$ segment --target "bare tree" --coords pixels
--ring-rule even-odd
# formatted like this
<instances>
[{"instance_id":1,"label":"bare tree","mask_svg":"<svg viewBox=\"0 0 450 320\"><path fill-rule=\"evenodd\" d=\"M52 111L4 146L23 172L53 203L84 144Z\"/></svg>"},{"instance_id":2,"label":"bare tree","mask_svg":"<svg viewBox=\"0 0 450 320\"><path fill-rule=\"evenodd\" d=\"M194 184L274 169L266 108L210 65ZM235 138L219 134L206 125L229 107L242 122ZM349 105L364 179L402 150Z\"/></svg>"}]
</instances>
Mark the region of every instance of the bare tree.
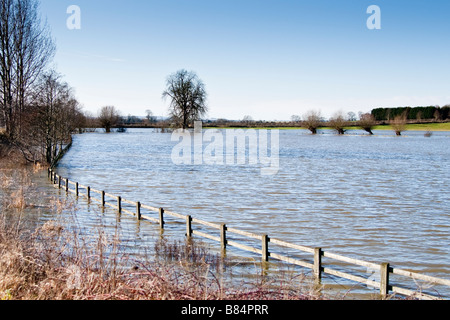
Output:
<instances>
[{"instance_id":1,"label":"bare tree","mask_svg":"<svg viewBox=\"0 0 450 320\"><path fill-rule=\"evenodd\" d=\"M301 117L298 115L292 115L291 117L291 121L294 125L302 123L301 122Z\"/></svg>"},{"instance_id":2,"label":"bare tree","mask_svg":"<svg viewBox=\"0 0 450 320\"><path fill-rule=\"evenodd\" d=\"M53 56L55 48L48 29L41 21L38 12L38 0L1 0L0 7L0 109L8 138L13 141L20 132L20 123L28 101L31 88L43 71Z\"/></svg>"},{"instance_id":3,"label":"bare tree","mask_svg":"<svg viewBox=\"0 0 450 320\"><path fill-rule=\"evenodd\" d=\"M110 133L111 132L111 128L117 124L120 118L120 115L118 110L113 106L103 106L99 112L98 119L100 126L105 129L106 133Z\"/></svg>"},{"instance_id":4,"label":"bare tree","mask_svg":"<svg viewBox=\"0 0 450 320\"><path fill-rule=\"evenodd\" d=\"M84 131L91 132L95 132L96 128L100 127L99 126L98 120L97 118L92 112L88 111L84 111L83 113L84 119L84 125L83 127Z\"/></svg>"},{"instance_id":5,"label":"bare tree","mask_svg":"<svg viewBox=\"0 0 450 320\"><path fill-rule=\"evenodd\" d=\"M347 113L347 120L351 122L357 121L357 117L355 113L351 111Z\"/></svg>"},{"instance_id":6,"label":"bare tree","mask_svg":"<svg viewBox=\"0 0 450 320\"><path fill-rule=\"evenodd\" d=\"M395 117L394 120L389 121L392 128L395 132L397 136L401 136L401 133L406 130L406 125L407 119L405 114L403 114Z\"/></svg>"},{"instance_id":7,"label":"bare tree","mask_svg":"<svg viewBox=\"0 0 450 320\"><path fill-rule=\"evenodd\" d=\"M242 120L242 123L247 126L250 126L254 121L254 119L249 115L245 115Z\"/></svg>"},{"instance_id":8,"label":"bare tree","mask_svg":"<svg viewBox=\"0 0 450 320\"><path fill-rule=\"evenodd\" d=\"M320 126L322 121L322 117L320 111L309 110L303 117L303 121L302 126L308 129L312 134L316 134L317 130Z\"/></svg>"},{"instance_id":9,"label":"bare tree","mask_svg":"<svg viewBox=\"0 0 450 320\"><path fill-rule=\"evenodd\" d=\"M156 118L153 113L150 109L147 109L146 112L146 116L148 123L152 123L156 122Z\"/></svg>"},{"instance_id":10,"label":"bare tree","mask_svg":"<svg viewBox=\"0 0 450 320\"><path fill-rule=\"evenodd\" d=\"M360 119L358 122L359 127L360 127L371 135L373 135L372 128L375 126L376 122L374 116L370 113L360 114Z\"/></svg>"},{"instance_id":11,"label":"bare tree","mask_svg":"<svg viewBox=\"0 0 450 320\"><path fill-rule=\"evenodd\" d=\"M81 111L77 101L74 97L72 90L67 83L62 81L60 75L52 70L45 73L41 76L33 94L33 101L26 106L22 121L22 131L20 136L16 140L16 144L20 149L27 160L32 161L40 157L38 147L42 156L49 164L53 163L65 146L71 143L71 135L80 125Z\"/></svg>"},{"instance_id":12,"label":"bare tree","mask_svg":"<svg viewBox=\"0 0 450 320\"><path fill-rule=\"evenodd\" d=\"M436 110L433 115L435 121L437 122L441 120L441 115L439 111L440 110Z\"/></svg>"},{"instance_id":13,"label":"bare tree","mask_svg":"<svg viewBox=\"0 0 450 320\"><path fill-rule=\"evenodd\" d=\"M206 103L207 94L203 83L194 72L189 72L185 70L180 70L166 78L166 89L162 95L163 99L170 98L170 104L169 111L172 119L176 121L177 125L181 125L184 130L195 121L206 114L208 109Z\"/></svg>"},{"instance_id":14,"label":"bare tree","mask_svg":"<svg viewBox=\"0 0 450 320\"><path fill-rule=\"evenodd\" d=\"M345 127L348 125L348 121L345 118L342 112L336 112L329 120L328 125L332 128L339 134L344 134L346 131Z\"/></svg>"}]
</instances>

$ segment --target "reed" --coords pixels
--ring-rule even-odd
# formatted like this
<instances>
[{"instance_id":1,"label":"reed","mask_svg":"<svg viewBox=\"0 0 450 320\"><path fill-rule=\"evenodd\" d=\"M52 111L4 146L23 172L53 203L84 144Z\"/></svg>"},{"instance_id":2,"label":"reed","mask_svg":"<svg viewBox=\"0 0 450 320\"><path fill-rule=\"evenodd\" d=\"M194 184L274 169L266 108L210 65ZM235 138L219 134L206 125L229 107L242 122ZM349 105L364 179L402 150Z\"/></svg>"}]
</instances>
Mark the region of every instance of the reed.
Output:
<instances>
[{"instance_id":1,"label":"reed","mask_svg":"<svg viewBox=\"0 0 450 320\"><path fill-rule=\"evenodd\" d=\"M2 196L1 198L4 209L15 209L22 210L27 207L27 202L25 196L28 189L32 186L29 170L2 170L0 173L0 189Z\"/></svg>"},{"instance_id":2,"label":"reed","mask_svg":"<svg viewBox=\"0 0 450 320\"><path fill-rule=\"evenodd\" d=\"M155 243L154 252L149 254L155 258L144 257L138 260L120 249L120 235L107 236L99 229L95 236L84 236L74 228L66 228L63 222L49 221L31 231L22 218L15 211L9 214L2 214L0 221L0 299L17 300L212 300L242 299L246 300L259 299L313 299L324 298L319 294L307 290L308 286L293 286L293 279L270 279L262 275L255 277L254 284L236 285L223 279L220 269L226 261L219 255L212 253L204 246L191 242L161 240ZM65 203L54 203L54 210L61 210Z\"/></svg>"}]
</instances>

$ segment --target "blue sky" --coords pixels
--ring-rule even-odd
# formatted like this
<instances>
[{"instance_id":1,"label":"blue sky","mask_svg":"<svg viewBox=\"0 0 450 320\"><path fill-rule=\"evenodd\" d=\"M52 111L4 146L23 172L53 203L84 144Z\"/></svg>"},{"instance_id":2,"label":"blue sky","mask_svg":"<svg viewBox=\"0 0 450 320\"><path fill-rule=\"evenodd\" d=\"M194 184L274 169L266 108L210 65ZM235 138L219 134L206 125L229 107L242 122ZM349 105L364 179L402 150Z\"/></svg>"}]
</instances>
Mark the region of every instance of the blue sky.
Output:
<instances>
[{"instance_id":1,"label":"blue sky","mask_svg":"<svg viewBox=\"0 0 450 320\"><path fill-rule=\"evenodd\" d=\"M166 77L180 68L195 71L205 84L208 94L209 118L241 119L248 114L256 120L289 120L292 115L302 115L310 109L319 110L327 117L338 111L366 112L376 107L438 105L450 104L450 18L450 1L360 0L276 0L130 0L126 1L104 0L41 0L41 14L48 22L57 46L54 66L74 89L77 97L85 109L95 114L104 105L114 105L125 115L145 115L145 109L151 109L158 117L167 115L168 102L161 99ZM67 9L71 5L77 5L81 10L81 30L69 30L66 25ZM370 15L366 11L370 5L378 5L381 10L381 30L369 30L365 24Z\"/></svg>"}]
</instances>

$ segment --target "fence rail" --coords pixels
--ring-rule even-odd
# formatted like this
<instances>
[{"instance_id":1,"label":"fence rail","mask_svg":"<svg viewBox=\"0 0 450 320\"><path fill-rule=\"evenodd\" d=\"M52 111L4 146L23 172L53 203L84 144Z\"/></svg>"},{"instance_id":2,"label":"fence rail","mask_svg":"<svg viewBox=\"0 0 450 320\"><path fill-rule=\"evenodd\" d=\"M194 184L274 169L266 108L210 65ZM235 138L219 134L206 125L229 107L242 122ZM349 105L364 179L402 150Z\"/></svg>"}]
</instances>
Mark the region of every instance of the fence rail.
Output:
<instances>
[{"instance_id":1,"label":"fence rail","mask_svg":"<svg viewBox=\"0 0 450 320\"><path fill-rule=\"evenodd\" d=\"M408 289L391 284L392 279L391 275L401 276L414 281L418 280L433 284L450 286L450 280L429 276L414 272L391 267L389 263L383 263L379 264L351 258L325 251L321 248L313 248L286 242L282 240L271 238L265 234L258 234L230 227L225 224L213 223L170 211L133 201L83 185L57 175L53 169L48 169L48 176L52 183L60 189L64 188L66 192L71 192L97 202L104 207L108 206L115 209L120 213L126 213L134 216L139 220L145 220L157 223L164 230L166 216L181 220L186 226L186 237L190 238L195 235L219 242L223 252L230 246L261 255L262 261L266 262L271 258L306 268L311 269L317 281L321 280L323 274L328 274L378 288L382 297L386 297L391 292L422 299L442 299L442 297L424 293L417 290ZM326 266L323 257L343 263L368 268L378 275L372 279L340 270ZM291 257L269 250L269 244L284 248L290 248L311 255L307 261ZM230 234L258 241L260 245L256 247L241 243L242 239L235 238L231 239ZM217 233L213 234L194 229L192 225L199 225L213 229ZM124 203L135 207L134 211L122 207ZM93 193L100 195L100 199L93 197ZM70 184L76 188L70 188ZM149 211L143 213L143 209Z\"/></svg>"}]
</instances>

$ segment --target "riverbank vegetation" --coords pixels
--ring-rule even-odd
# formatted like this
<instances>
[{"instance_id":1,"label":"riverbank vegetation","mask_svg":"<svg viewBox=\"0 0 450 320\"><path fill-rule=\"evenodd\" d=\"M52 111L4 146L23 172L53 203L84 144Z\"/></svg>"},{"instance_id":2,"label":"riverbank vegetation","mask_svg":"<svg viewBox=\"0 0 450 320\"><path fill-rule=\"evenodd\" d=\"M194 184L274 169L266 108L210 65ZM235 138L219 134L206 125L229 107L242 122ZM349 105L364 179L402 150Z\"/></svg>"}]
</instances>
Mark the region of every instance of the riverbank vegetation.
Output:
<instances>
[{"instance_id":1,"label":"riverbank vegetation","mask_svg":"<svg viewBox=\"0 0 450 320\"><path fill-rule=\"evenodd\" d=\"M17 179L20 178L20 186L32 186L30 171L2 170L0 227L0 300L230 300L298 300L327 299L310 280L303 274L280 273L275 276L255 275L252 282L234 283L223 277L222 270L233 265L226 258L212 252L206 247L194 242L172 241L163 238L144 254L133 255L121 248L120 234L107 235L100 225L97 230L90 230L88 235L75 225L68 224L64 219L76 213L76 205L57 198L47 202L47 209L54 212L55 220L49 220L44 223L29 223L23 213L24 208L30 208L35 200L27 195L16 193Z\"/></svg>"},{"instance_id":2,"label":"riverbank vegetation","mask_svg":"<svg viewBox=\"0 0 450 320\"><path fill-rule=\"evenodd\" d=\"M4 150L20 152L24 160L28 162L42 162L53 163L65 146L70 143L71 135L76 129L84 126L84 116L71 88L50 65L55 52L55 46L48 27L42 21L38 13L39 5L38 0L2 0L0 15L1 24L0 33L0 40L2 44L0 48L0 116L0 139L2 155L5 156Z\"/></svg>"}]
</instances>

